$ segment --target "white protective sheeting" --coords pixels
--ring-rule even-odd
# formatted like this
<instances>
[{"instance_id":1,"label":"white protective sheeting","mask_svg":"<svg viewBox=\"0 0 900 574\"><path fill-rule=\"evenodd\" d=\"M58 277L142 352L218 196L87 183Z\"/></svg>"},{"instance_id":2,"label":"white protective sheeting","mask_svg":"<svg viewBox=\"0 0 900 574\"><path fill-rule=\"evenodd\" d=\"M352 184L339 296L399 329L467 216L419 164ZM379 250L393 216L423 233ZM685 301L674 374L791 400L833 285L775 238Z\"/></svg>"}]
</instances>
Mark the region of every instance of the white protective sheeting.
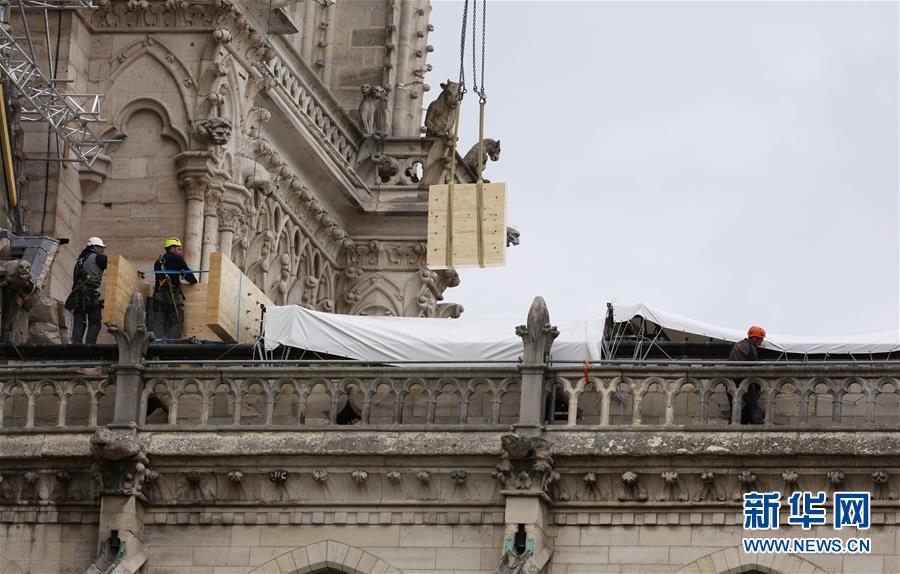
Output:
<instances>
[{"instance_id":1,"label":"white protective sheeting","mask_svg":"<svg viewBox=\"0 0 900 574\"><path fill-rule=\"evenodd\" d=\"M867 334L826 338L782 335L768 332L763 347L787 353L808 355L815 354L860 354L900 352L900 329ZM635 304L618 304L613 306L614 322L628 321L635 317L640 316L664 328L674 341L679 337L672 337L673 333L683 333L688 340L696 340L697 336L732 342L739 341L746 337L746 330L742 329L736 330L709 324L656 309L641 303Z\"/></svg>"},{"instance_id":2,"label":"white protective sheeting","mask_svg":"<svg viewBox=\"0 0 900 574\"><path fill-rule=\"evenodd\" d=\"M515 333L515 320L438 319L354 316L316 312L297 306L269 306L266 311L265 330L265 345L267 350L283 345L360 360L376 362L480 362L517 362L522 355L523 343ZM580 321L557 323L560 334L551 348L553 359L559 361L598 360L604 321Z\"/></svg>"}]
</instances>

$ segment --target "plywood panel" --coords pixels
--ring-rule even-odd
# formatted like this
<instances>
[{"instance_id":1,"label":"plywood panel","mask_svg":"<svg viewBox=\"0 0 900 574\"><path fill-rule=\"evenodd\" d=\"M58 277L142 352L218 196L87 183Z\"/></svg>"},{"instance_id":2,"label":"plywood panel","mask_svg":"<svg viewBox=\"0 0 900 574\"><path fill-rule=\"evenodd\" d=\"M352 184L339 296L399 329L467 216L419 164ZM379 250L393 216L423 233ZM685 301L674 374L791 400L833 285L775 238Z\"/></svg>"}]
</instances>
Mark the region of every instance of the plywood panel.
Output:
<instances>
[{"instance_id":1,"label":"plywood panel","mask_svg":"<svg viewBox=\"0 0 900 574\"><path fill-rule=\"evenodd\" d=\"M448 212L449 185L432 185L429 189L429 203L427 252L427 266L432 269L456 268L480 266L479 258L477 184L454 184L452 200L452 213ZM482 192L481 241L483 252L483 266L505 266L506 242L506 183L484 183ZM447 242L448 221L452 221L452 261L448 259Z\"/></svg>"},{"instance_id":2,"label":"plywood panel","mask_svg":"<svg viewBox=\"0 0 900 574\"><path fill-rule=\"evenodd\" d=\"M261 329L261 305L272 305L271 300L247 277L242 273L238 267L220 253L211 253L206 312L206 325L225 342L253 342L259 336Z\"/></svg>"},{"instance_id":3,"label":"plywood panel","mask_svg":"<svg viewBox=\"0 0 900 574\"><path fill-rule=\"evenodd\" d=\"M107 269L104 275L103 284L103 296L105 301L102 318L103 323L114 323L120 326L124 324L125 312L133 293L138 292L142 293L145 297L149 297L151 292L151 285L141 277L139 270L121 255L113 255L108 258Z\"/></svg>"},{"instance_id":4,"label":"plywood panel","mask_svg":"<svg viewBox=\"0 0 900 574\"><path fill-rule=\"evenodd\" d=\"M193 284L182 284L182 290L185 300L185 315L182 334L185 339L193 337L199 340L220 342L221 338L207 325L206 312L209 285L205 282Z\"/></svg>"},{"instance_id":5,"label":"plywood panel","mask_svg":"<svg viewBox=\"0 0 900 574\"><path fill-rule=\"evenodd\" d=\"M260 334L260 306L273 304L262 291L229 260L220 253L212 253L210 267L201 284L183 284L182 288L185 298L185 313L182 337L201 340L233 343L254 341ZM152 295L152 277L142 278L138 269L119 254L110 257L104 280L104 298L106 302L102 321L123 324L125 311L133 293L140 292L148 298Z\"/></svg>"}]
</instances>

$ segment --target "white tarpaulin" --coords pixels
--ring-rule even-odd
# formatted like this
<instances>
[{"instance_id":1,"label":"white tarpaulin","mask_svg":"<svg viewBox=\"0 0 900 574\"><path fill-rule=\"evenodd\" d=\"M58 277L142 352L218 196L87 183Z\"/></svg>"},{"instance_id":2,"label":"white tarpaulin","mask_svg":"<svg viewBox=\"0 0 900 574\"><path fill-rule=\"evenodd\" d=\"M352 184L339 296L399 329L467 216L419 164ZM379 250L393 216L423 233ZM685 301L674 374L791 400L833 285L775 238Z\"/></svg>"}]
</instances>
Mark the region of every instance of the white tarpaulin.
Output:
<instances>
[{"instance_id":1,"label":"white tarpaulin","mask_svg":"<svg viewBox=\"0 0 900 574\"><path fill-rule=\"evenodd\" d=\"M297 306L269 306L266 311L265 346L268 351L282 345L364 361L385 362L517 362L522 354L522 340L514 334L516 320L437 319L354 316L316 312ZM895 330L877 334L825 339L768 334L764 347L787 353L806 354L858 354L900 352L900 337ZM708 339L736 342L746 336L746 330L729 329L682 317L641 304L613 306L613 317L618 323L641 317L662 327L672 340L702 341ZM561 333L552 346L552 360L562 362L599 361L604 319L570 322L554 322Z\"/></svg>"},{"instance_id":2,"label":"white tarpaulin","mask_svg":"<svg viewBox=\"0 0 900 574\"><path fill-rule=\"evenodd\" d=\"M353 316L318 312L295 306L269 306L266 311L265 330L265 345L267 350L283 345L360 360L378 362L406 361L517 362L524 351L522 341L515 333L516 322L512 320L441 319ZM603 325L601 321L562 322L557 324L560 334L552 346L552 359L560 361L598 360Z\"/></svg>"},{"instance_id":3,"label":"white tarpaulin","mask_svg":"<svg viewBox=\"0 0 900 574\"><path fill-rule=\"evenodd\" d=\"M768 332L763 347L787 353L798 354L859 354L900 352L900 331L895 330L868 334L826 338L782 335ZM614 322L624 322L639 316L664 328L669 334L671 340L697 340L697 336L732 342L739 341L746 337L746 329L737 330L722 327L683 317L639 303L613 305ZM671 336L675 333L682 333L683 337Z\"/></svg>"}]
</instances>

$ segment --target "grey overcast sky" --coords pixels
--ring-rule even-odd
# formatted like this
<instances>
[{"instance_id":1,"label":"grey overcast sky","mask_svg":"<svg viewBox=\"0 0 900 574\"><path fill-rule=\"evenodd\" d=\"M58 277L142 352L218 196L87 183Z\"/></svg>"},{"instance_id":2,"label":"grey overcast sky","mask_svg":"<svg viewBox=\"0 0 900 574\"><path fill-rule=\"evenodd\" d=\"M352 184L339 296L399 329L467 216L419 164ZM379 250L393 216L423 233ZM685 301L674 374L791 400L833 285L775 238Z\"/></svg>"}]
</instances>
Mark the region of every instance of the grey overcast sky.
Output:
<instances>
[{"instance_id":1,"label":"grey overcast sky","mask_svg":"<svg viewBox=\"0 0 900 574\"><path fill-rule=\"evenodd\" d=\"M692 318L739 329L755 323L781 334L829 336L898 328L900 309L900 206L898 202L898 60L898 2L518 2L490 0L487 25L487 136L502 140L501 161L486 168L486 177L508 184L508 222L522 231L521 246L509 249L506 268L461 270L462 284L445 292L446 299L465 305L464 317L523 319L534 295L544 295L554 320L603 317L607 301L641 302ZM458 77L461 1L435 0L433 8L428 102L438 94L441 80ZM460 147L464 154L477 138L477 98L470 93L463 104Z\"/></svg>"}]
</instances>

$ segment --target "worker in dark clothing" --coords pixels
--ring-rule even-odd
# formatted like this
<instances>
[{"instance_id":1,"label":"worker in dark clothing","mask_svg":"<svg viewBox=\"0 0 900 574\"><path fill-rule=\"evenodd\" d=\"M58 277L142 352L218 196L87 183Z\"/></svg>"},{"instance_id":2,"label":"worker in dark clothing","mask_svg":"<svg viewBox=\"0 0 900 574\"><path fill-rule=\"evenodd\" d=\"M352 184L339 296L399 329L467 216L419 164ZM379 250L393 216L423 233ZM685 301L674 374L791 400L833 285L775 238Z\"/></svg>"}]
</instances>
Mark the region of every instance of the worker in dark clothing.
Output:
<instances>
[{"instance_id":1,"label":"worker in dark clothing","mask_svg":"<svg viewBox=\"0 0 900 574\"><path fill-rule=\"evenodd\" d=\"M729 355L729 360L736 361L758 361L757 347L761 346L766 336L766 331L762 327L751 326L748 331L748 337L734 344ZM741 424L749 424L758 425L764 422L765 413L758 403L761 392L760 386L756 383L750 383L744 395L743 406L741 412Z\"/></svg>"},{"instance_id":2,"label":"worker in dark clothing","mask_svg":"<svg viewBox=\"0 0 900 574\"><path fill-rule=\"evenodd\" d=\"M734 344L730 353L729 360L736 361L758 361L758 356L757 347L761 346L766 335L765 330L757 326L752 326L748 331L748 337Z\"/></svg>"},{"instance_id":3,"label":"worker in dark clothing","mask_svg":"<svg viewBox=\"0 0 900 574\"><path fill-rule=\"evenodd\" d=\"M185 273L190 269L183 257L183 248L179 238L171 237L164 241L165 253L158 258L154 265L155 277L153 304L152 330L156 338L167 340L179 340L182 336L182 329L184 318L184 297L181 287L181 278L190 283L197 283L197 279L193 273Z\"/></svg>"},{"instance_id":4,"label":"worker in dark clothing","mask_svg":"<svg viewBox=\"0 0 900 574\"><path fill-rule=\"evenodd\" d=\"M89 237L86 246L78 256L73 273L73 288L66 301L66 308L73 312L72 342L78 344L96 344L101 326L103 303L100 288L103 274L107 267L108 260L104 253L106 246L99 237Z\"/></svg>"}]
</instances>

